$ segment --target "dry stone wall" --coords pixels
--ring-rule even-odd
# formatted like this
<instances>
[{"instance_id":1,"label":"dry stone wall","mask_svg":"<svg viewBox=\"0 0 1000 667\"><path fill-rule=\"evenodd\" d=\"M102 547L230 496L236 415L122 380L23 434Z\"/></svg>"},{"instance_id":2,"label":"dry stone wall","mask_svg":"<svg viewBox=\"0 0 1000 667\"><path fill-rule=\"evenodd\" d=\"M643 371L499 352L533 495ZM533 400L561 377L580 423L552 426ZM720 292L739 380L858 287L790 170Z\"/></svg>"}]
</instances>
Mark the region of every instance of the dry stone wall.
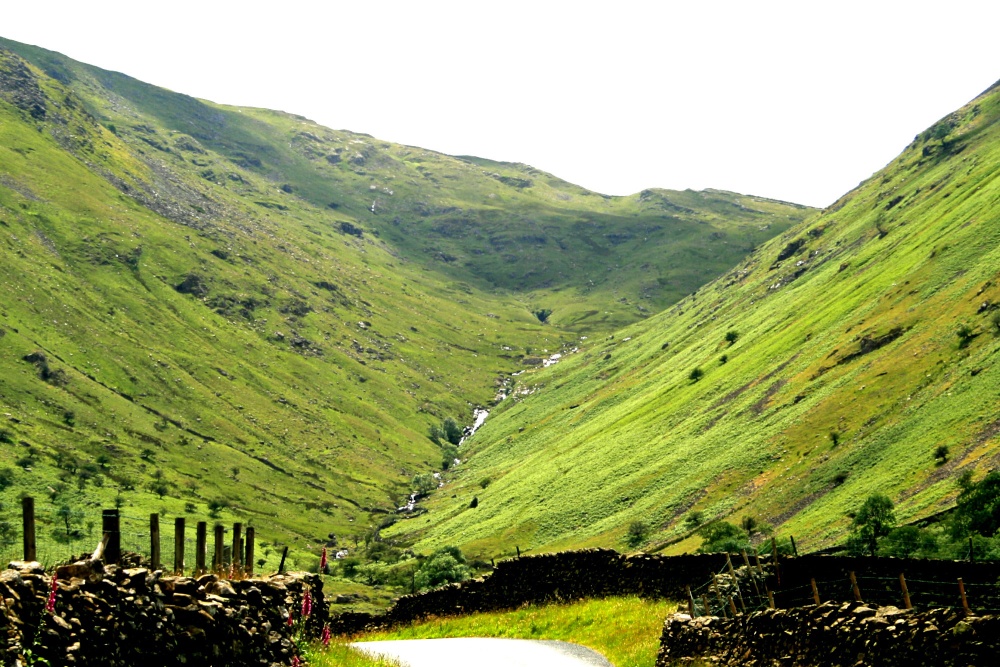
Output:
<instances>
[{"instance_id":1,"label":"dry stone wall","mask_svg":"<svg viewBox=\"0 0 1000 667\"><path fill-rule=\"evenodd\" d=\"M626 556L607 549L589 549L523 557L499 562L493 572L483 577L419 594L401 597L385 614L345 613L334 617L330 624L335 633L348 634L409 623L430 616L445 616L476 612L513 609L528 604L623 595L638 595L655 598L682 598L686 584L703 581L726 565L724 554L711 554L676 556L642 555Z\"/></svg>"},{"instance_id":2,"label":"dry stone wall","mask_svg":"<svg viewBox=\"0 0 1000 667\"><path fill-rule=\"evenodd\" d=\"M656 667L707 663L724 667L803 667L819 665L826 667L852 666L891 667L963 667L995 664L1000 653L1000 618L993 616L967 616L955 610L904 611L892 606L874 607L855 602L842 604L828 603L786 610L767 610L730 619L707 616L693 619L685 614L677 614L666 620Z\"/></svg>"},{"instance_id":3,"label":"dry stone wall","mask_svg":"<svg viewBox=\"0 0 1000 667\"><path fill-rule=\"evenodd\" d=\"M36 563L14 563L0 575L0 630L4 639L2 661L6 667L29 663L28 656L46 659L50 665L118 667L184 665L221 667L289 665L292 661L295 634L317 637L329 617L319 575L295 572L267 578L228 581L211 574L196 578L171 576L144 568L105 567L97 560L58 568L53 611L47 611L53 579ZM300 618L303 594L308 590L313 600L312 615L304 621ZM297 622L293 627L287 624L290 611Z\"/></svg>"}]
</instances>

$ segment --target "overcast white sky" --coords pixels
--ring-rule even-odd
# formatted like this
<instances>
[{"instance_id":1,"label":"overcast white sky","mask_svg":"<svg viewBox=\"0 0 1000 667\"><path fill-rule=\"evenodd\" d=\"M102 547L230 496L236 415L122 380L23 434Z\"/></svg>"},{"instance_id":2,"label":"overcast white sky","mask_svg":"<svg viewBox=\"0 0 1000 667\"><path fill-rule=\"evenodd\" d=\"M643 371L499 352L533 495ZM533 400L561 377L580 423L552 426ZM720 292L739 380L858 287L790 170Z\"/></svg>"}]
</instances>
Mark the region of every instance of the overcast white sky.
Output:
<instances>
[{"instance_id":1,"label":"overcast white sky","mask_svg":"<svg viewBox=\"0 0 1000 667\"><path fill-rule=\"evenodd\" d=\"M474 1L239 2L174 0L168 3L102 0L6 2L0 15L1 36L37 45L180 92L223 103L274 108L301 114L325 125L445 152L524 162L604 194L629 194L647 187L727 189L819 206L826 206L889 161L919 132L1000 79L1000 51L996 50L1000 2L953 0L936 2L852 0L634 2Z\"/></svg>"}]
</instances>

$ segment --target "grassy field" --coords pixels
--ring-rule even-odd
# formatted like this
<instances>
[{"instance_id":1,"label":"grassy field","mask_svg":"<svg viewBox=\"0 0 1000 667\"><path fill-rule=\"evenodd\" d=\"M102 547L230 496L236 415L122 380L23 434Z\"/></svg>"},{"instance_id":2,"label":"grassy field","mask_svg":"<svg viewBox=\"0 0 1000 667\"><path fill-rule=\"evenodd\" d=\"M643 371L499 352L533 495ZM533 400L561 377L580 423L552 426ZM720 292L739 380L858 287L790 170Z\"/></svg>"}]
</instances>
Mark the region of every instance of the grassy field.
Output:
<instances>
[{"instance_id":1,"label":"grassy field","mask_svg":"<svg viewBox=\"0 0 1000 667\"><path fill-rule=\"evenodd\" d=\"M436 619L388 632L371 634L355 639L361 641L397 639L421 639L445 637L488 637L560 640L584 645L601 653L617 667L653 667L665 618L676 610L676 603L628 597L581 601L567 604L532 606L509 612L483 613L459 617ZM328 657L318 653L313 662L319 666L356 663L340 662L345 654L344 648L338 648Z\"/></svg>"},{"instance_id":2,"label":"grassy field","mask_svg":"<svg viewBox=\"0 0 1000 667\"><path fill-rule=\"evenodd\" d=\"M888 493L902 521L929 515L953 503L959 474L969 470L977 478L1000 461L995 397L1000 389L1000 315L1000 179L1000 91L993 89L917 137L898 158L823 213L778 236L732 270L662 314L609 335L593 338L556 366L522 375L515 396L496 409L465 450L469 463L431 504L431 515L394 527L395 533L421 537L418 549L449 542L486 558L521 551L609 545L625 549L625 528L633 521L645 522L652 532L641 548L680 551L697 548L697 538L674 544L687 533L684 517L700 510L705 519L753 517L795 537L801 550L822 547L844 540L852 513L870 493ZM939 447L946 447L948 460L934 459Z\"/></svg>"}]
</instances>

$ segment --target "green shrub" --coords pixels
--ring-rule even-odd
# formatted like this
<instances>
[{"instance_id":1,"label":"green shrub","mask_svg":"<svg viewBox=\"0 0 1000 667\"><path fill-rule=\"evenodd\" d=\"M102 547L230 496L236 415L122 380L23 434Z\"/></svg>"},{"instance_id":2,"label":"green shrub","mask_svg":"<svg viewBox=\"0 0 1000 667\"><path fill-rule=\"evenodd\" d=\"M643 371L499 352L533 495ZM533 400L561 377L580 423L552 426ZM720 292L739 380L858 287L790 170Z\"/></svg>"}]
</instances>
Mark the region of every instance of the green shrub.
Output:
<instances>
[{"instance_id":1,"label":"green shrub","mask_svg":"<svg viewBox=\"0 0 1000 667\"><path fill-rule=\"evenodd\" d=\"M219 518L222 510L226 509L228 506L228 501L224 499L221 498L208 501L209 516L214 519Z\"/></svg>"},{"instance_id":2,"label":"green shrub","mask_svg":"<svg viewBox=\"0 0 1000 667\"><path fill-rule=\"evenodd\" d=\"M878 540L891 532L896 525L893 502L885 495L876 493L869 496L853 518L852 523L852 533L848 540L848 550L855 555L876 555L878 551Z\"/></svg>"},{"instance_id":3,"label":"green shrub","mask_svg":"<svg viewBox=\"0 0 1000 667\"><path fill-rule=\"evenodd\" d=\"M976 336L972 327L967 324L963 323L956 328L956 335L959 339L958 346L961 349L968 346Z\"/></svg>"},{"instance_id":4,"label":"green shrub","mask_svg":"<svg viewBox=\"0 0 1000 667\"><path fill-rule=\"evenodd\" d=\"M703 540L697 551L701 553L708 553L723 552L732 553L752 549L748 534L743 529L723 521L716 521L705 526L698 531Z\"/></svg>"},{"instance_id":5,"label":"green shrub","mask_svg":"<svg viewBox=\"0 0 1000 667\"><path fill-rule=\"evenodd\" d=\"M411 483L411 488L412 492L420 496L425 495L437 488L437 482L431 473L423 473L415 476Z\"/></svg>"},{"instance_id":6,"label":"green shrub","mask_svg":"<svg viewBox=\"0 0 1000 667\"><path fill-rule=\"evenodd\" d=\"M626 542L629 547L635 548L647 541L650 531L649 525L642 521L637 520L631 522L628 527L625 538Z\"/></svg>"},{"instance_id":7,"label":"green shrub","mask_svg":"<svg viewBox=\"0 0 1000 667\"><path fill-rule=\"evenodd\" d=\"M992 537L1000 530L1000 472L991 471L978 483L966 482L957 499L953 528L953 534L957 539L971 533Z\"/></svg>"},{"instance_id":8,"label":"green shrub","mask_svg":"<svg viewBox=\"0 0 1000 667\"><path fill-rule=\"evenodd\" d=\"M448 444L443 447L442 458L442 469L447 470L454 464L454 462L458 457L458 449L454 445Z\"/></svg>"},{"instance_id":9,"label":"green shrub","mask_svg":"<svg viewBox=\"0 0 1000 667\"><path fill-rule=\"evenodd\" d=\"M423 562L414 577L414 585L421 590L437 587L447 583L458 582L468 579L471 573L461 552L457 547L443 547L435 552Z\"/></svg>"},{"instance_id":10,"label":"green shrub","mask_svg":"<svg viewBox=\"0 0 1000 667\"><path fill-rule=\"evenodd\" d=\"M442 427L444 438L450 443L457 446L460 443L463 436L463 429L453 418L449 417L444 420Z\"/></svg>"},{"instance_id":11,"label":"green shrub","mask_svg":"<svg viewBox=\"0 0 1000 667\"><path fill-rule=\"evenodd\" d=\"M689 374L688 379L693 383L698 381L704 377L704 371L699 367L695 367Z\"/></svg>"},{"instance_id":12,"label":"green shrub","mask_svg":"<svg viewBox=\"0 0 1000 667\"><path fill-rule=\"evenodd\" d=\"M949 453L949 448L945 445L940 445L935 448L934 454L934 458L938 465L942 465L947 462Z\"/></svg>"},{"instance_id":13,"label":"green shrub","mask_svg":"<svg viewBox=\"0 0 1000 667\"><path fill-rule=\"evenodd\" d=\"M692 510L684 517L684 525L688 530L692 530L698 527L704 523L704 513L699 510Z\"/></svg>"}]
</instances>

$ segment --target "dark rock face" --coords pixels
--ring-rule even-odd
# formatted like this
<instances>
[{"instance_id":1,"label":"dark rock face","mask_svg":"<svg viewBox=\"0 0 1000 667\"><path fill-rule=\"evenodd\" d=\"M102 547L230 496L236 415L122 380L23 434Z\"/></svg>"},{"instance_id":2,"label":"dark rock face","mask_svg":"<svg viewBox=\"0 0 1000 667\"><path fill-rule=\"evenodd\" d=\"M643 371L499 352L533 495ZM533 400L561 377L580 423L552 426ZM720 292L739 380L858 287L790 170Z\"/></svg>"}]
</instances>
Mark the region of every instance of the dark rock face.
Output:
<instances>
[{"instance_id":1,"label":"dark rock face","mask_svg":"<svg viewBox=\"0 0 1000 667\"><path fill-rule=\"evenodd\" d=\"M0 49L0 97L28 114L36 120L45 120L47 113L47 108L44 94L39 85L37 78L23 61L7 51Z\"/></svg>"},{"instance_id":2,"label":"dark rock face","mask_svg":"<svg viewBox=\"0 0 1000 667\"><path fill-rule=\"evenodd\" d=\"M90 562L62 566L56 586L54 612L45 611L53 580L34 563L19 563L0 574L0 636L5 640L0 646L2 665L25 664L26 651L52 665L165 667L178 664L220 667L289 665L295 652L294 636L318 637L329 617L319 575L294 573L262 579L220 580L214 574L194 578L165 576L162 571L99 565ZM302 598L307 589L313 599L311 617L301 620ZM290 611L296 622L291 628L287 622Z\"/></svg>"},{"instance_id":3,"label":"dark rock face","mask_svg":"<svg viewBox=\"0 0 1000 667\"><path fill-rule=\"evenodd\" d=\"M670 667L699 660L722 666L759 667L777 665L813 665L958 666L994 664L1000 648L1000 618L993 616L966 617L959 611L940 609L919 612L902 610L895 607L869 607L853 601L845 604L827 603L788 610L767 610L731 619L706 616L693 619L685 614L677 614L667 619L661 639L661 649L656 663L657 667Z\"/></svg>"}]
</instances>

